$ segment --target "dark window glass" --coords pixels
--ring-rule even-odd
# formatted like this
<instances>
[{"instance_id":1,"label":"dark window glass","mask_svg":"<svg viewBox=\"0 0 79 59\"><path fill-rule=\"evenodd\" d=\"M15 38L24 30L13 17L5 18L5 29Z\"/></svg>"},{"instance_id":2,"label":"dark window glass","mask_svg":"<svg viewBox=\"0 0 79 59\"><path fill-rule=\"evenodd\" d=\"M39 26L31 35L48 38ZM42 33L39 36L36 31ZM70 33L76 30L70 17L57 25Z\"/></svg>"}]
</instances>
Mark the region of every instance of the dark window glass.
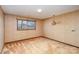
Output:
<instances>
[{"instance_id":1,"label":"dark window glass","mask_svg":"<svg viewBox=\"0 0 79 59\"><path fill-rule=\"evenodd\" d=\"M17 26L18 30L29 30L36 29L36 21L30 20L18 20L17 23L18 23Z\"/></svg>"}]
</instances>

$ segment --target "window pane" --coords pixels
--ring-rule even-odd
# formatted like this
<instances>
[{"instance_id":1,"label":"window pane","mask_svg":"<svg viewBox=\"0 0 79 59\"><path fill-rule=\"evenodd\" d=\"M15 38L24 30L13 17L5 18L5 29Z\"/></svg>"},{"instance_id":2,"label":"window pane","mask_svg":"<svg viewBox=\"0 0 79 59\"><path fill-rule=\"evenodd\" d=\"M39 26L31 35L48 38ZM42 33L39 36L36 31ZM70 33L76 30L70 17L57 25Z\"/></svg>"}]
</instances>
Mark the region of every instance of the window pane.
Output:
<instances>
[{"instance_id":1,"label":"window pane","mask_svg":"<svg viewBox=\"0 0 79 59\"><path fill-rule=\"evenodd\" d=\"M28 27L28 29L35 29L36 27L35 21L28 21L28 25L27 23Z\"/></svg>"},{"instance_id":2,"label":"window pane","mask_svg":"<svg viewBox=\"0 0 79 59\"><path fill-rule=\"evenodd\" d=\"M31 29L35 29L36 27L36 21L26 20L18 20L17 24L17 28L18 30L22 30L29 29L30 30Z\"/></svg>"},{"instance_id":3,"label":"window pane","mask_svg":"<svg viewBox=\"0 0 79 59\"><path fill-rule=\"evenodd\" d=\"M22 24L22 29L27 29L27 21L23 21Z\"/></svg>"},{"instance_id":4,"label":"window pane","mask_svg":"<svg viewBox=\"0 0 79 59\"><path fill-rule=\"evenodd\" d=\"M18 20L18 29L21 29L22 21L20 20Z\"/></svg>"}]
</instances>

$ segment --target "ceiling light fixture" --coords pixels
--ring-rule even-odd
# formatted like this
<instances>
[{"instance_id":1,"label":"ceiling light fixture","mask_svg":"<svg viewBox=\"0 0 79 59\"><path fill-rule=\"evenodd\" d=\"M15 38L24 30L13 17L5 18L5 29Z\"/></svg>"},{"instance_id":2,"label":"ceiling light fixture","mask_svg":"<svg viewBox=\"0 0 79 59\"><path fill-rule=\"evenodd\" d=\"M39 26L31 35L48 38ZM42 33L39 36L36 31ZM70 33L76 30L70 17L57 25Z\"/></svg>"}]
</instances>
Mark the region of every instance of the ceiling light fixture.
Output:
<instances>
[{"instance_id":1,"label":"ceiling light fixture","mask_svg":"<svg viewBox=\"0 0 79 59\"><path fill-rule=\"evenodd\" d=\"M37 12L40 12L38 13L42 12L42 9L38 9Z\"/></svg>"}]
</instances>

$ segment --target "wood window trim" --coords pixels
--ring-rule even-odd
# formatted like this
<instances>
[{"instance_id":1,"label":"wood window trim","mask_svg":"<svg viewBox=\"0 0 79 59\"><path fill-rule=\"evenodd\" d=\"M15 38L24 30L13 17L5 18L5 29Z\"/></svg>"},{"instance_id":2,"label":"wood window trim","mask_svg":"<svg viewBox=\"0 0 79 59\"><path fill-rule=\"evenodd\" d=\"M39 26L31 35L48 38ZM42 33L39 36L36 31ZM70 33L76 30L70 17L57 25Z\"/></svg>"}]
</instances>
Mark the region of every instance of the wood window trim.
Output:
<instances>
[{"instance_id":1,"label":"wood window trim","mask_svg":"<svg viewBox=\"0 0 79 59\"><path fill-rule=\"evenodd\" d=\"M21 19L17 19L17 29L18 31L29 30L36 30L36 20L29 20ZM24 21L30 21L35 22L35 28L33 29L22 29L23 20ZM18 20L21 20L22 21L21 25L21 29L18 29Z\"/></svg>"}]
</instances>

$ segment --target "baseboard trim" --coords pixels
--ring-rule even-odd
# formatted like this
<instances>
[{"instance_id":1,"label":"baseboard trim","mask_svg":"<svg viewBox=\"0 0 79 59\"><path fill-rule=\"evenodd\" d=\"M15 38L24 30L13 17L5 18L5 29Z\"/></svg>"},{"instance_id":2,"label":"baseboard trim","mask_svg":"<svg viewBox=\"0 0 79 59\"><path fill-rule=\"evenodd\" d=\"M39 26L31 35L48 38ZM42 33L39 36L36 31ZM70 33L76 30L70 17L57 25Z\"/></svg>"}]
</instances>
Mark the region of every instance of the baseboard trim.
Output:
<instances>
[{"instance_id":1,"label":"baseboard trim","mask_svg":"<svg viewBox=\"0 0 79 59\"><path fill-rule=\"evenodd\" d=\"M20 40L13 41L9 42L5 42L5 44L12 43L16 42L21 41L32 39L41 37L43 36L36 36L38 37L33 37Z\"/></svg>"},{"instance_id":2,"label":"baseboard trim","mask_svg":"<svg viewBox=\"0 0 79 59\"><path fill-rule=\"evenodd\" d=\"M53 39L52 39L48 37L43 36L41 37L45 38L58 42L68 45L74 47L79 48L79 47L74 45L63 42Z\"/></svg>"},{"instance_id":3,"label":"baseboard trim","mask_svg":"<svg viewBox=\"0 0 79 59\"><path fill-rule=\"evenodd\" d=\"M32 39L41 37L52 40L58 42L68 45L74 47L79 48L79 47L74 45L63 42L57 40L44 36L36 36L38 37L34 37L25 39L15 41L7 42L4 44L12 43L16 42L21 41Z\"/></svg>"}]
</instances>

